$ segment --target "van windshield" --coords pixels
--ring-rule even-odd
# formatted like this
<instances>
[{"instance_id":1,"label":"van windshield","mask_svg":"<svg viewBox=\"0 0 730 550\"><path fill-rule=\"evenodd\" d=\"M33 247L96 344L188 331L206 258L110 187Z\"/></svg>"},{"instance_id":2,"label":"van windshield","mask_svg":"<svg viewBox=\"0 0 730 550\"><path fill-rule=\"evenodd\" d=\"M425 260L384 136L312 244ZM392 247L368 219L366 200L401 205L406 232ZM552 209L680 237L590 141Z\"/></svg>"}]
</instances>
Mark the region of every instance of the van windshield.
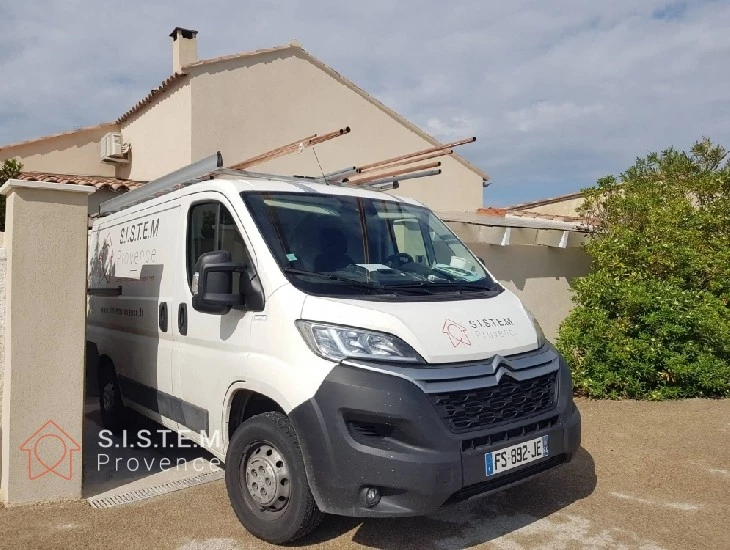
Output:
<instances>
[{"instance_id":1,"label":"van windshield","mask_svg":"<svg viewBox=\"0 0 730 550\"><path fill-rule=\"evenodd\" d=\"M401 202L350 196L292 192L243 192L242 197L279 265L294 285L306 292L321 295L346 295L365 294L386 298L390 296L441 296L499 292L500 288L473 255L429 209Z\"/></svg>"}]
</instances>

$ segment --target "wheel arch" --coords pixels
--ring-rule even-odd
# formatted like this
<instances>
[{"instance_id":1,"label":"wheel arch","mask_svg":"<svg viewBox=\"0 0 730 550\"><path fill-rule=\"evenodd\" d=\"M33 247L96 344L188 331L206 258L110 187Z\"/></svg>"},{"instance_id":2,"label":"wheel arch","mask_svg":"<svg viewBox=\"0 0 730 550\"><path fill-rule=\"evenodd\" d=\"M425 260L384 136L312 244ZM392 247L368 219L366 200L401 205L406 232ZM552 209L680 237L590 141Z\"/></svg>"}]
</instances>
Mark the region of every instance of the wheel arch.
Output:
<instances>
[{"instance_id":1,"label":"wheel arch","mask_svg":"<svg viewBox=\"0 0 730 550\"><path fill-rule=\"evenodd\" d=\"M224 434L228 442L239 425L252 416L266 412L280 412L288 416L285 405L280 401L281 397L276 398L250 387L243 382L237 382L230 387L227 393L223 410L224 415L222 425Z\"/></svg>"}]
</instances>

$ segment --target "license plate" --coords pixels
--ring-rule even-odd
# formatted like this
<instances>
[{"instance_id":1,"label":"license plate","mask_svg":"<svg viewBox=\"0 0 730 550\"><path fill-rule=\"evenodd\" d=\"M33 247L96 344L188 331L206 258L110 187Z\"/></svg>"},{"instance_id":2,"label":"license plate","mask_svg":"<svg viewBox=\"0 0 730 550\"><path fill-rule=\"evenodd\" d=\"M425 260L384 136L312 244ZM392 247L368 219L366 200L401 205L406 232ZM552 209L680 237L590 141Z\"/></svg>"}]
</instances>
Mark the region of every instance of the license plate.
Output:
<instances>
[{"instance_id":1,"label":"license plate","mask_svg":"<svg viewBox=\"0 0 730 550\"><path fill-rule=\"evenodd\" d=\"M547 435L485 454L485 463L487 476L491 476L537 460L548 456L549 451L548 442L548 436Z\"/></svg>"}]
</instances>

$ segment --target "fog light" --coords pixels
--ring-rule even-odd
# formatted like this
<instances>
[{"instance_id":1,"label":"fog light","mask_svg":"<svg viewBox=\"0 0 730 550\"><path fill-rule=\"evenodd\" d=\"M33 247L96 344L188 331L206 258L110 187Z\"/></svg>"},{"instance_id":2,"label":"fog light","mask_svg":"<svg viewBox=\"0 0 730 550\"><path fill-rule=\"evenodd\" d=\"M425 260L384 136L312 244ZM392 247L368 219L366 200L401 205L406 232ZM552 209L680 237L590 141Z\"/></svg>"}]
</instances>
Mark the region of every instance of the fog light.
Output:
<instances>
[{"instance_id":1,"label":"fog light","mask_svg":"<svg viewBox=\"0 0 730 550\"><path fill-rule=\"evenodd\" d=\"M376 506L380 502L381 496L378 489L373 487L368 487L363 490L363 496L365 505L369 508Z\"/></svg>"}]
</instances>

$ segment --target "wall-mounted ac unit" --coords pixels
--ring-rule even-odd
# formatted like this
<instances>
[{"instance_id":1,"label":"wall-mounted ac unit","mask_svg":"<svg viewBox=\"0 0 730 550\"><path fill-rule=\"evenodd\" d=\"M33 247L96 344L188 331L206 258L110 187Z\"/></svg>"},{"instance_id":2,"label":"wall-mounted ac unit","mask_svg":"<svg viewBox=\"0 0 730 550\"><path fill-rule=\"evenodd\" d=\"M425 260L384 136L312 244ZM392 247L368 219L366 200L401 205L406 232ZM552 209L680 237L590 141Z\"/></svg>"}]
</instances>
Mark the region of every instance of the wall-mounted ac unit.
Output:
<instances>
[{"instance_id":1,"label":"wall-mounted ac unit","mask_svg":"<svg viewBox=\"0 0 730 550\"><path fill-rule=\"evenodd\" d=\"M130 144L124 144L123 142L121 133L106 133L101 140L101 149L100 154L102 162L111 163L125 163L129 162L128 155L130 148Z\"/></svg>"}]
</instances>

